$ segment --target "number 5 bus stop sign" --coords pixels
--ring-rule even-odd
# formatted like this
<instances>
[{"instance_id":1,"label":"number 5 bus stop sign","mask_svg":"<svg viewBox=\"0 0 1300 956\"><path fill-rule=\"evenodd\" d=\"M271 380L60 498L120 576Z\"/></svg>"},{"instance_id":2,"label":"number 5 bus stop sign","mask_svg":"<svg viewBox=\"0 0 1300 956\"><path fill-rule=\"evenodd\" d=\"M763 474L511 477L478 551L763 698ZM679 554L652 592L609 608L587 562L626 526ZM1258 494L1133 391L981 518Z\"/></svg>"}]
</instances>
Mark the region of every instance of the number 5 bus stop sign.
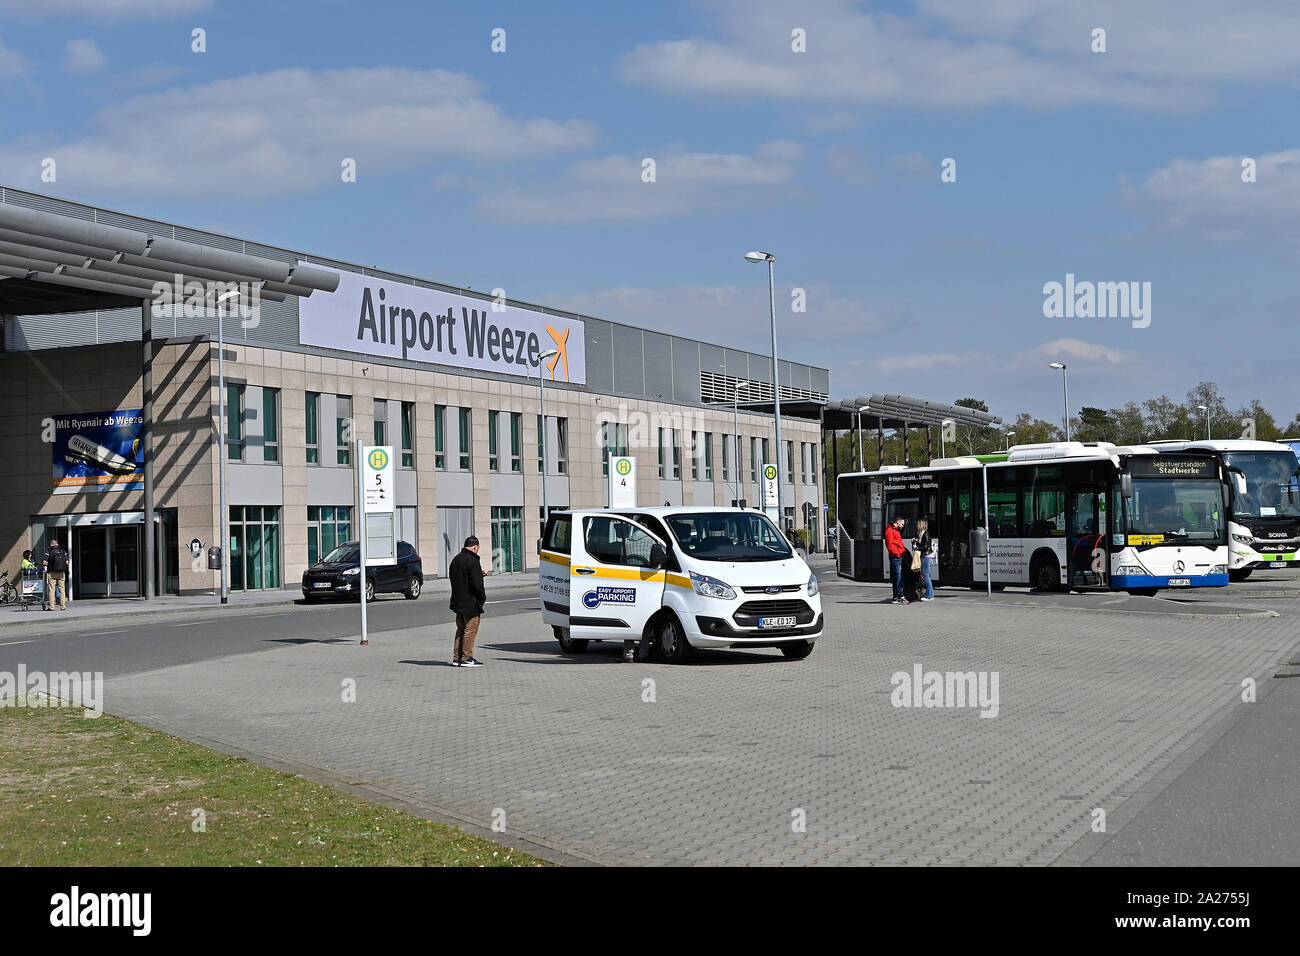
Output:
<instances>
[{"instance_id":1,"label":"number 5 bus stop sign","mask_svg":"<svg viewBox=\"0 0 1300 956\"><path fill-rule=\"evenodd\" d=\"M362 482L365 525L365 562L367 566L393 563L396 559L396 547L393 517L395 506L394 472L391 446L373 446L364 448Z\"/></svg>"}]
</instances>

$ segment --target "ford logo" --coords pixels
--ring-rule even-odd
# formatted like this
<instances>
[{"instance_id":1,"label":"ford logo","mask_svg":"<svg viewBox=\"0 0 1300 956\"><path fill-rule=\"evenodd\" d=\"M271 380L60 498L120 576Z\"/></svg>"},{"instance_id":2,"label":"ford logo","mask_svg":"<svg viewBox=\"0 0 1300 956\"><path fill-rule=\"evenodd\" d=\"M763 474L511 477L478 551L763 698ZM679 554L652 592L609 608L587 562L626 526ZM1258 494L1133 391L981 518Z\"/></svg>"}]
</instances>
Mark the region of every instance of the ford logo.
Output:
<instances>
[{"instance_id":1,"label":"ford logo","mask_svg":"<svg viewBox=\"0 0 1300 956\"><path fill-rule=\"evenodd\" d=\"M783 589L779 586L770 586L765 589L767 594L777 594L782 593Z\"/></svg>"}]
</instances>

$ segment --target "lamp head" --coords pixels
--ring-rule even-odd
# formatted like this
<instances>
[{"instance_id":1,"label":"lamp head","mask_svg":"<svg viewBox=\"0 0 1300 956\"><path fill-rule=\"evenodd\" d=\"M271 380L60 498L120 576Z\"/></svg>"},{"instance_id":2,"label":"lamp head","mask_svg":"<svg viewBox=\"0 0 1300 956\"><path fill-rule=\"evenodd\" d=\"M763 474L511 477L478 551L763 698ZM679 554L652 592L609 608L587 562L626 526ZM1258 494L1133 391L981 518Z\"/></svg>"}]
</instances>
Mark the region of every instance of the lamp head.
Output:
<instances>
[{"instance_id":1,"label":"lamp head","mask_svg":"<svg viewBox=\"0 0 1300 956\"><path fill-rule=\"evenodd\" d=\"M1051 368L1059 370L1064 370L1068 368L1067 364L1054 362L1050 366Z\"/></svg>"},{"instance_id":2,"label":"lamp head","mask_svg":"<svg viewBox=\"0 0 1300 956\"><path fill-rule=\"evenodd\" d=\"M551 349L544 352L540 353L538 357L539 361L549 358L558 354L558 349Z\"/></svg>"},{"instance_id":3,"label":"lamp head","mask_svg":"<svg viewBox=\"0 0 1300 956\"><path fill-rule=\"evenodd\" d=\"M745 259L751 262L756 263L760 262L773 261L775 257L770 253L759 251L751 251L745 255Z\"/></svg>"}]
</instances>

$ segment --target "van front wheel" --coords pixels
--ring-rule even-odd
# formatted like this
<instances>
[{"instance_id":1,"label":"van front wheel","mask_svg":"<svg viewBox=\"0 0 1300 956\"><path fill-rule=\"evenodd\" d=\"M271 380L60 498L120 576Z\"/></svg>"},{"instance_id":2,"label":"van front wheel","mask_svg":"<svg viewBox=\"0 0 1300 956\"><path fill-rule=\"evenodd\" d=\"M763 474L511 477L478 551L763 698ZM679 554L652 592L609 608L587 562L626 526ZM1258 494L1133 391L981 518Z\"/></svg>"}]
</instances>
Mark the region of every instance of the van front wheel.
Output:
<instances>
[{"instance_id":1,"label":"van front wheel","mask_svg":"<svg viewBox=\"0 0 1300 956\"><path fill-rule=\"evenodd\" d=\"M685 662L690 655L691 648L677 619L671 615L665 615L658 628L659 647L661 659L666 663L677 664Z\"/></svg>"},{"instance_id":2,"label":"van front wheel","mask_svg":"<svg viewBox=\"0 0 1300 956\"><path fill-rule=\"evenodd\" d=\"M789 659L803 659L808 657L811 653L815 645L811 642L807 641L799 641L782 644L780 647L782 654Z\"/></svg>"}]
</instances>

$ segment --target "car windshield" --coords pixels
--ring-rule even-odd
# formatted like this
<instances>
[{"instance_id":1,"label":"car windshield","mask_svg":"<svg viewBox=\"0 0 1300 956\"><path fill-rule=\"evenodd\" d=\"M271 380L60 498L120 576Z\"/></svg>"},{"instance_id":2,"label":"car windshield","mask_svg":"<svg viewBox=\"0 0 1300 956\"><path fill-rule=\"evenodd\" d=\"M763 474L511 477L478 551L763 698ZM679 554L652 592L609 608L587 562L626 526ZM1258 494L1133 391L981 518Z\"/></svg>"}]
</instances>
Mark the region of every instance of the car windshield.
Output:
<instances>
[{"instance_id":1,"label":"car windshield","mask_svg":"<svg viewBox=\"0 0 1300 956\"><path fill-rule=\"evenodd\" d=\"M793 555L790 545L772 522L763 514L756 512L724 511L675 514L667 517L666 522L683 552L693 558L710 561L775 561L788 559Z\"/></svg>"},{"instance_id":2,"label":"car windshield","mask_svg":"<svg viewBox=\"0 0 1300 956\"><path fill-rule=\"evenodd\" d=\"M1159 543L1179 540L1186 541L1217 542L1224 538L1223 487L1218 481L1203 479L1140 478L1134 481L1134 495L1126 501L1127 534L1160 537Z\"/></svg>"},{"instance_id":3,"label":"car windshield","mask_svg":"<svg viewBox=\"0 0 1300 956\"><path fill-rule=\"evenodd\" d=\"M1273 452L1227 453L1224 459L1231 469L1239 470L1245 481L1245 491L1234 490L1233 509L1235 517L1300 517L1300 498L1295 481L1297 469L1297 461L1295 453L1279 451Z\"/></svg>"},{"instance_id":4,"label":"car windshield","mask_svg":"<svg viewBox=\"0 0 1300 956\"><path fill-rule=\"evenodd\" d=\"M331 564L355 562L359 561L359 545L354 543L341 545L335 548L331 551L322 559L322 563Z\"/></svg>"}]
</instances>

